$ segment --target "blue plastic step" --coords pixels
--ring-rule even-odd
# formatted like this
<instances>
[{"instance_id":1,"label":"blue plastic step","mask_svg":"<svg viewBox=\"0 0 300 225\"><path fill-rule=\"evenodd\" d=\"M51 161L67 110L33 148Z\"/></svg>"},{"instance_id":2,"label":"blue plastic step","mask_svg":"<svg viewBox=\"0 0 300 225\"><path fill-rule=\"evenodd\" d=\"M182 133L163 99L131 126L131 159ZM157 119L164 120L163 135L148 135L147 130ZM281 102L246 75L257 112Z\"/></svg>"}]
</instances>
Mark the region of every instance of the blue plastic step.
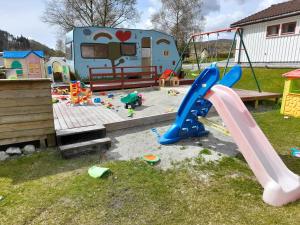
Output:
<instances>
[{"instance_id":1,"label":"blue plastic step","mask_svg":"<svg viewBox=\"0 0 300 225\"><path fill-rule=\"evenodd\" d=\"M217 82L222 85L226 86L231 87L240 80L242 73L242 68L238 65L235 66L218 82L219 78L219 72L218 68L214 64L204 70L194 82L191 87L188 93L185 97L178 111L176 119L174 123L171 127L165 134L160 137L159 142L161 144L169 144L174 143L182 139L190 137L201 136L209 134L205 129L203 124L198 121L198 116L206 117L208 113L212 106L212 104L204 98L206 94Z\"/></svg>"}]
</instances>

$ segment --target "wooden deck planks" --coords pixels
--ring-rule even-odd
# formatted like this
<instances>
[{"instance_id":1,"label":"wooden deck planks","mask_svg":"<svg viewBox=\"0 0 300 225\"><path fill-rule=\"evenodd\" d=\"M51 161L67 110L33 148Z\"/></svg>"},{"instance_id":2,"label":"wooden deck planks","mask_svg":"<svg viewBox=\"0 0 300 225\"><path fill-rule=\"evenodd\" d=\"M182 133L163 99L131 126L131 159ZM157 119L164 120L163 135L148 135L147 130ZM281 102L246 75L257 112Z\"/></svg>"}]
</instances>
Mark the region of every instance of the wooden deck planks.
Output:
<instances>
[{"instance_id":1,"label":"wooden deck planks","mask_svg":"<svg viewBox=\"0 0 300 225\"><path fill-rule=\"evenodd\" d=\"M76 107L66 105L66 103L57 103L53 105L54 123L56 131L67 130L72 130L78 132L78 129L83 129L89 127L91 128L95 127L95 129L100 126L101 127L105 124L113 123L123 121L125 120L111 110L107 109L102 106L74 106Z\"/></svg>"},{"instance_id":2,"label":"wooden deck planks","mask_svg":"<svg viewBox=\"0 0 300 225\"><path fill-rule=\"evenodd\" d=\"M283 95L279 93L263 92L254 91L250 90L234 89L236 92L240 97L243 101L249 101L262 100L273 99L277 99L281 97Z\"/></svg>"},{"instance_id":3,"label":"wooden deck planks","mask_svg":"<svg viewBox=\"0 0 300 225\"><path fill-rule=\"evenodd\" d=\"M60 112L59 108L59 104L54 104L53 107L54 112L55 110L55 115L58 117L54 119L57 120L59 122L60 126L58 127L55 126L55 130L59 130L68 129L68 127L66 123L65 122L63 114Z\"/></svg>"}]
</instances>

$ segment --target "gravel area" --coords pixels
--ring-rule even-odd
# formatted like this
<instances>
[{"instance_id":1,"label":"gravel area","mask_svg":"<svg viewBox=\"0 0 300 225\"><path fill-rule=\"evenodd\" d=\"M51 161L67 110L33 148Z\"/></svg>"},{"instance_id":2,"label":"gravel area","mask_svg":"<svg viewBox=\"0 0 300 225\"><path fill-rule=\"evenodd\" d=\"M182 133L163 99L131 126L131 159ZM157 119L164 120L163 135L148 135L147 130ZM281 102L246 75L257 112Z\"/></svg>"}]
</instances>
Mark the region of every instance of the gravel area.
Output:
<instances>
[{"instance_id":1,"label":"gravel area","mask_svg":"<svg viewBox=\"0 0 300 225\"><path fill-rule=\"evenodd\" d=\"M205 148L212 150L210 155L201 154L208 160L217 160L225 154L226 155L233 156L237 154L237 147L233 142L232 138L216 131L208 128L210 132L209 136L198 138L192 138L181 141L175 144L163 146L158 143L156 134L150 128L156 128L159 134L163 134L170 126L171 122L167 122L154 126L150 126L138 127L130 129L116 131L108 134L108 135L112 140L112 145L111 149L103 155L105 160L128 160L140 158L149 153L158 155L162 160L156 165L163 169L171 168L173 163L184 161L186 159L192 159L197 157L201 151ZM213 117L212 120L219 120L219 117Z\"/></svg>"}]
</instances>

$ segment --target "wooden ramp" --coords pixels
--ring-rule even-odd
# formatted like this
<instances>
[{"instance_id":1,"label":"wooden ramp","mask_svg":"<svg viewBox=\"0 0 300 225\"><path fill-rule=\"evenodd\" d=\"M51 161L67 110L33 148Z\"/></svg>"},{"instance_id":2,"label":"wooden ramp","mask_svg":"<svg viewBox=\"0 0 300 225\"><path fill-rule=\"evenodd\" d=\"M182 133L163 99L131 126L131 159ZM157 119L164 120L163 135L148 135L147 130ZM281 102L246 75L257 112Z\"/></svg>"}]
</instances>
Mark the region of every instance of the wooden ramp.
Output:
<instances>
[{"instance_id":1,"label":"wooden ramp","mask_svg":"<svg viewBox=\"0 0 300 225\"><path fill-rule=\"evenodd\" d=\"M110 139L106 137L106 131L105 124L114 123L124 121L122 118L111 110L105 108L100 106L70 106L65 103L57 103L53 105L54 119L54 125L55 127L58 145L63 157L70 157L79 154L86 153L99 150L103 147L109 148L111 141Z\"/></svg>"}]
</instances>

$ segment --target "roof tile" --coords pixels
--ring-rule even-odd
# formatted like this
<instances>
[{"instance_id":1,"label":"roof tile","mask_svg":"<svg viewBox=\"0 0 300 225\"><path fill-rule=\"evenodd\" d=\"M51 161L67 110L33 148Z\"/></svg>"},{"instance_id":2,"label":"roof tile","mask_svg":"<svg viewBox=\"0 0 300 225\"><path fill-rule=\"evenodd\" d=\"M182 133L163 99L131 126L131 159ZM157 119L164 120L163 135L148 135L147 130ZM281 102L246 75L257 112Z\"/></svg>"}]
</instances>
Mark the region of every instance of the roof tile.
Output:
<instances>
[{"instance_id":1,"label":"roof tile","mask_svg":"<svg viewBox=\"0 0 300 225\"><path fill-rule=\"evenodd\" d=\"M23 58L27 57L30 53L33 53L37 55L38 57L43 58L44 56L44 52L42 51L4 51L3 54L3 58Z\"/></svg>"},{"instance_id":2,"label":"roof tile","mask_svg":"<svg viewBox=\"0 0 300 225\"><path fill-rule=\"evenodd\" d=\"M232 24L231 23L231 27L235 27L248 24L252 24L257 23L262 21L260 20L270 19L270 21L273 17L282 16L286 15L286 14L299 12L300 15L300 0L291 0L289 1L272 5L268 8L247 17Z\"/></svg>"}]
</instances>

